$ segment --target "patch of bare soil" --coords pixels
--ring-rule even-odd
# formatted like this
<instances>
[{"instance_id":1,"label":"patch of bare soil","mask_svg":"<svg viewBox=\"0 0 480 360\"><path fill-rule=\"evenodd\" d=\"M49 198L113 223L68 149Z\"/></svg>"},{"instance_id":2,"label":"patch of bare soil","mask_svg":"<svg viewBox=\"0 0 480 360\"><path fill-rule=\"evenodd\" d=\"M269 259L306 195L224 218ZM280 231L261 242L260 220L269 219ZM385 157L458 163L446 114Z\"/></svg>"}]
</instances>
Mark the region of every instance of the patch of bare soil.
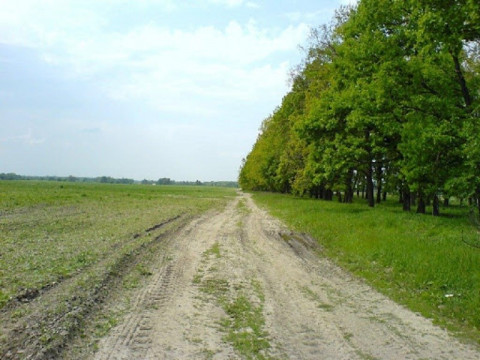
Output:
<instances>
[{"instance_id":1,"label":"patch of bare soil","mask_svg":"<svg viewBox=\"0 0 480 360\"><path fill-rule=\"evenodd\" d=\"M266 358L293 359L480 359L480 352L474 346L461 343L426 319L403 308L343 271L319 254L313 240L289 231L280 223L255 205L248 194L240 194L223 212L198 218L173 236L156 272L151 277L147 286L138 291L128 314L98 345L98 350L92 357L97 360L116 359L207 359Z\"/></svg>"}]
</instances>

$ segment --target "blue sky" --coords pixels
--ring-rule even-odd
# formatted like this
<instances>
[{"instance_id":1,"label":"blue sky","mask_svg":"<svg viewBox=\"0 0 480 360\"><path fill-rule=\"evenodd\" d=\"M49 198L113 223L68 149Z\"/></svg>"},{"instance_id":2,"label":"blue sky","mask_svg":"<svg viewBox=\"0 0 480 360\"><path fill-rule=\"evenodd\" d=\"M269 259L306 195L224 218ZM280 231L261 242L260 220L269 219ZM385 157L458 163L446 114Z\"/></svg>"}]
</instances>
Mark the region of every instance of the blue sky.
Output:
<instances>
[{"instance_id":1,"label":"blue sky","mask_svg":"<svg viewBox=\"0 0 480 360\"><path fill-rule=\"evenodd\" d=\"M247 155L256 139L261 122L277 107L288 90L288 71L300 63L303 55L298 46L306 43L310 28L328 22L339 5L354 2L349 0L327 1L159 0L0 0L0 172L13 172L26 175L101 176L157 179L164 176L179 180L236 180L241 159Z\"/></svg>"}]
</instances>

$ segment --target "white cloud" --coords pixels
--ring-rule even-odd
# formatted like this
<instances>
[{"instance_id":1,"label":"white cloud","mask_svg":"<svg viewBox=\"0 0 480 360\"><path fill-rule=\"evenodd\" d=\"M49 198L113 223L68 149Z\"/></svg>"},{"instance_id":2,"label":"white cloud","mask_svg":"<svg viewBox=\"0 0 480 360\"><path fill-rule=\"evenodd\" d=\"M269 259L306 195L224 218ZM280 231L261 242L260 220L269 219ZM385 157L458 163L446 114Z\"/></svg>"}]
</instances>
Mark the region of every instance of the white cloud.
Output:
<instances>
[{"instance_id":1,"label":"white cloud","mask_svg":"<svg viewBox=\"0 0 480 360\"><path fill-rule=\"evenodd\" d=\"M358 2L358 0L338 0L338 2L342 5L356 5Z\"/></svg>"},{"instance_id":2,"label":"white cloud","mask_svg":"<svg viewBox=\"0 0 480 360\"><path fill-rule=\"evenodd\" d=\"M71 75L95 80L108 95L117 100L141 99L161 110L199 113L207 116L216 112L217 101L246 101L263 96L265 91L285 90L288 67L294 65L278 61L266 61L282 52L294 51L307 34L308 26L303 23L280 30L259 29L253 20L244 25L232 20L222 29L211 26L205 26L190 30L171 29L151 23L136 27L126 32L106 32L101 30L107 21L94 12L84 9L75 16L67 7L60 7L57 13L50 12L47 5L46 9L33 11L39 17L23 32L18 32L33 14L23 7L18 7L13 20L9 22L0 21L5 31L1 41L38 48L46 62L66 69ZM232 6L243 1L227 1L224 3ZM52 21L61 17L62 21Z\"/></svg>"},{"instance_id":3,"label":"white cloud","mask_svg":"<svg viewBox=\"0 0 480 360\"><path fill-rule=\"evenodd\" d=\"M244 5L249 8L256 9L260 8L260 5L258 3L250 1L249 1Z\"/></svg>"},{"instance_id":4,"label":"white cloud","mask_svg":"<svg viewBox=\"0 0 480 360\"><path fill-rule=\"evenodd\" d=\"M27 133L19 135L5 137L0 139L0 143L16 142L20 142L22 144L32 146L38 145L44 143L46 139L43 137L38 137L33 134L33 131L30 127L27 132Z\"/></svg>"},{"instance_id":5,"label":"white cloud","mask_svg":"<svg viewBox=\"0 0 480 360\"><path fill-rule=\"evenodd\" d=\"M244 2L244 0L208 0L209 3L223 5L229 7L234 7L242 5Z\"/></svg>"},{"instance_id":6,"label":"white cloud","mask_svg":"<svg viewBox=\"0 0 480 360\"><path fill-rule=\"evenodd\" d=\"M254 9L260 8L260 6L257 2L253 1L237 0L207 0L207 3L224 6L230 8L243 6Z\"/></svg>"},{"instance_id":7,"label":"white cloud","mask_svg":"<svg viewBox=\"0 0 480 360\"><path fill-rule=\"evenodd\" d=\"M138 159L158 164L156 176L168 176L179 179L208 174L214 178L234 178L241 158L251 146L262 118L273 110L287 90L288 69L299 61L297 47L306 37L309 30L304 17L292 24L278 12L273 18L284 23L269 22L271 27L262 27L253 20L214 21L210 19L194 24L182 22L186 3L166 0L128 2L139 18L125 25L111 14L126 1L104 0L0 0L0 44L6 44L4 57L0 53L0 62L15 60L16 52L8 50L16 46L29 48L26 54L37 54L42 63L39 69L48 69L48 74L35 79L40 82L53 77L73 100L65 105L61 93L53 105L42 104L42 113L33 120L23 116L9 115L13 120L4 120L10 128L0 140L2 151L9 151L11 171L33 173L25 166L25 170L18 169L18 164L31 164L34 173L81 174L85 168L91 176L102 173L118 176L150 176ZM216 0L215 11L230 16L240 7L257 8L260 2L237 0ZM157 19L170 15L179 17L178 27L169 26ZM36 111L35 93L30 103L18 105L28 114ZM157 4L161 16L153 16L144 21L143 14L150 11L151 4ZM91 103L84 103L77 93L80 88L92 94ZM13 142L29 146L21 146L23 158L9 145ZM21 81L15 91L23 92ZM211 163L204 166L205 158L211 158ZM58 163L56 159L59 153L64 159ZM5 91L0 96L9 97L9 92Z\"/></svg>"}]
</instances>

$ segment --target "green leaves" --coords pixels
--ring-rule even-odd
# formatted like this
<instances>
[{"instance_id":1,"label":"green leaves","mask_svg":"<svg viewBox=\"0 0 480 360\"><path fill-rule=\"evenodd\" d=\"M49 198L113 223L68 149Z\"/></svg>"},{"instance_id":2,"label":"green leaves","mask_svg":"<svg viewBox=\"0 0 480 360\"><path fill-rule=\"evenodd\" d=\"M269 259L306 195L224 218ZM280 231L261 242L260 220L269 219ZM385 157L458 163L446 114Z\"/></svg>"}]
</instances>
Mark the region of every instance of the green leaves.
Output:
<instances>
[{"instance_id":1,"label":"green leaves","mask_svg":"<svg viewBox=\"0 0 480 360\"><path fill-rule=\"evenodd\" d=\"M296 76L291 92L285 96L282 105L263 126L263 130L241 173L242 186L266 190L318 194L321 189L339 189L346 192L366 185L369 204L373 206L373 187L380 189L383 184L391 191L409 187L428 199L442 193L455 195L454 189L462 189L461 194L480 194L480 151L478 151L480 86L480 6L478 1L468 0L445 1L441 0L361 0L355 9L342 12L332 27L323 26L314 32L314 40L303 68ZM460 185L460 176L467 185Z\"/></svg>"}]
</instances>

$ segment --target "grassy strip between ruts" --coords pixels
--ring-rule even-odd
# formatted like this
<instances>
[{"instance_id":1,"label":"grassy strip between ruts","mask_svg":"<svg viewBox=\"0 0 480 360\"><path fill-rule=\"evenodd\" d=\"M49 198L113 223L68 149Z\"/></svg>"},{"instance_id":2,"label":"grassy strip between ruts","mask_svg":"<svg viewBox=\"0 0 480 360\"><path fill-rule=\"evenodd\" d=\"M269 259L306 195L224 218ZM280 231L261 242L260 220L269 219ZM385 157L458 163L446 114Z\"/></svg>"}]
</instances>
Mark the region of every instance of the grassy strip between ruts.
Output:
<instances>
[{"instance_id":1,"label":"grassy strip between ruts","mask_svg":"<svg viewBox=\"0 0 480 360\"><path fill-rule=\"evenodd\" d=\"M326 254L343 267L364 278L372 285L396 301L425 316L433 319L436 323L480 343L480 249L469 244L478 244L479 231L468 222L468 208L457 206L451 206L442 210L444 215L440 217L403 212L395 201L388 201L374 208L369 208L358 198L354 204L342 204L337 202L298 198L288 195L265 193L253 193L257 203L267 208L271 214L278 217L294 230L308 233L317 239Z\"/></svg>"},{"instance_id":2,"label":"grassy strip between ruts","mask_svg":"<svg viewBox=\"0 0 480 360\"><path fill-rule=\"evenodd\" d=\"M254 279L242 281L241 285L232 286L229 281L220 277L219 271L216 267L215 262L209 263L212 258L218 259L222 256L220 246L217 241L212 247L204 252L202 263L193 280L194 284L198 285L201 292L212 299L224 310L226 315L220 322L221 330L225 333L224 340L230 343L237 352L247 359L269 359L268 352L270 345L268 338L268 333L264 330L265 320L263 313L265 299L262 288L260 283Z\"/></svg>"}]
</instances>

